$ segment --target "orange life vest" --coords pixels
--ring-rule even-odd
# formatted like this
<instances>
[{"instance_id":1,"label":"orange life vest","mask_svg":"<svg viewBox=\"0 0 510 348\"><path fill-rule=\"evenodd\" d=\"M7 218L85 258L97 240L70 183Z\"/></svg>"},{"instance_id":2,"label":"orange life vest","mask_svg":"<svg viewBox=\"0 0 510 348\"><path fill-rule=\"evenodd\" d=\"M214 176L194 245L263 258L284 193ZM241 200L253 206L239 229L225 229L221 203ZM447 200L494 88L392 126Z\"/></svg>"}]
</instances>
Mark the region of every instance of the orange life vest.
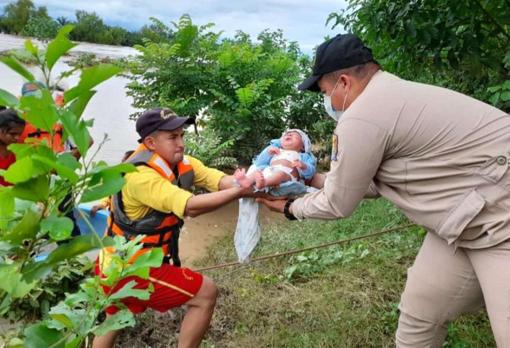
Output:
<instances>
[{"instance_id":1,"label":"orange life vest","mask_svg":"<svg viewBox=\"0 0 510 348\"><path fill-rule=\"evenodd\" d=\"M180 266L180 260L178 254L178 240L183 221L173 213L166 213L157 211L153 211L144 217L138 220L130 220L125 213L122 201L122 193L120 192L112 196L110 213L108 224L107 235L119 235L130 239L140 235L147 235L142 239L143 247L132 258L129 262L133 262L139 255L148 251L148 248L158 247L162 247L165 257L166 262L172 261L173 265ZM168 163L161 157L157 154L149 150L142 144L137 149L125 162L134 164L136 166L144 165L153 169L173 184L188 190L193 186L194 174L191 164L185 159L177 164L177 178Z\"/></svg>"},{"instance_id":2,"label":"orange life vest","mask_svg":"<svg viewBox=\"0 0 510 348\"><path fill-rule=\"evenodd\" d=\"M26 138L37 139L37 142L45 141L49 147L51 147L55 153L59 153L64 152L65 148L62 139L63 134L63 130L62 126L58 124L54 126L53 130L53 134L35 127L35 126L27 122L25 126L24 130L20 137L20 142L24 142Z\"/></svg>"}]
</instances>

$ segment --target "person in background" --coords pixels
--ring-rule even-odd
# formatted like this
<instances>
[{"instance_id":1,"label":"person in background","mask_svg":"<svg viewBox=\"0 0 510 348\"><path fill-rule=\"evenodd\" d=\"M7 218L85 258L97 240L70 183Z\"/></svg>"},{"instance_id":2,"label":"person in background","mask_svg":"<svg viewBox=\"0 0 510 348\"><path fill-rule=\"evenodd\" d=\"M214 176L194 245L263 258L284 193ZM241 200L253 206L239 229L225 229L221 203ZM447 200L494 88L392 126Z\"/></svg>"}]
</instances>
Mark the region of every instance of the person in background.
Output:
<instances>
[{"instance_id":1,"label":"person in background","mask_svg":"<svg viewBox=\"0 0 510 348\"><path fill-rule=\"evenodd\" d=\"M77 148L69 138L64 141L63 136L63 129L62 125L58 123L53 126L53 131L49 132L38 128L27 121L24 131L20 137L20 142L41 144L43 142L57 154L66 153L70 153L78 160L82 157ZM73 210L73 198L71 192L68 193L60 204L58 208L65 216L73 221L73 225L72 236L77 236L81 234L75 218ZM25 82L22 86L21 93L23 97L36 96L41 93L41 90L47 88L42 82L38 81ZM65 89L60 86L56 86L56 90L54 95L55 105L60 108L65 105L64 95ZM93 139L90 137L89 148L93 143Z\"/></svg>"},{"instance_id":2,"label":"person in background","mask_svg":"<svg viewBox=\"0 0 510 348\"><path fill-rule=\"evenodd\" d=\"M6 148L11 144L19 142L19 139L25 126L25 121L19 117L16 111L12 109L4 109L0 111L0 169L7 170L16 160L14 153L13 153ZM9 186L12 184L8 183L0 174L0 186Z\"/></svg>"},{"instance_id":3,"label":"person in background","mask_svg":"<svg viewBox=\"0 0 510 348\"><path fill-rule=\"evenodd\" d=\"M66 151L65 144L63 140L63 129L61 125L57 124L53 127L53 131L51 133L45 130L40 129L36 127L29 122L27 122L24 130L20 137L20 142L32 143L39 143L44 141L56 153L61 153ZM36 96L41 90L47 88L42 82L36 81L32 82L27 82L22 85L21 94L23 97ZM59 101L57 98L56 103L59 107L63 105L63 100Z\"/></svg>"}]
</instances>

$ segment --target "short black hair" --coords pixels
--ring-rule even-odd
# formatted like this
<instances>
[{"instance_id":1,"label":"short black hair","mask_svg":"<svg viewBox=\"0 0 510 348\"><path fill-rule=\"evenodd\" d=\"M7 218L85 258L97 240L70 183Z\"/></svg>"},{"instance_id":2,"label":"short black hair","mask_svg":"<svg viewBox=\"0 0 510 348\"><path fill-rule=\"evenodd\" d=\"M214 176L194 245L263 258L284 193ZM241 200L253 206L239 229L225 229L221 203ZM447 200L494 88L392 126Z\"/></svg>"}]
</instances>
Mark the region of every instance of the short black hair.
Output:
<instances>
[{"instance_id":1,"label":"short black hair","mask_svg":"<svg viewBox=\"0 0 510 348\"><path fill-rule=\"evenodd\" d=\"M16 126L24 126L26 122L21 118L18 116L17 112L13 109L3 109L5 110L0 110L0 129L7 130L9 130Z\"/></svg>"},{"instance_id":2,"label":"short black hair","mask_svg":"<svg viewBox=\"0 0 510 348\"><path fill-rule=\"evenodd\" d=\"M124 161L128 159L135 151L136 150L128 150L130 151L126 151L123 156L122 161Z\"/></svg>"}]
</instances>

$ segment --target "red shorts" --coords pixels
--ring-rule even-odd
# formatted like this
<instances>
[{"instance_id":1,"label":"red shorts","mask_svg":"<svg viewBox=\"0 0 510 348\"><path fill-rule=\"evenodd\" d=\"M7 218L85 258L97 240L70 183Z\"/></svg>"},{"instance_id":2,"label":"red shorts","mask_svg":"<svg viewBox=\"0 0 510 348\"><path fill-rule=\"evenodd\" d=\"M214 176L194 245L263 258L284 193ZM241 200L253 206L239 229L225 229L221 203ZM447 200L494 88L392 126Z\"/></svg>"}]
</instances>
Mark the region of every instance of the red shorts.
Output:
<instances>
[{"instance_id":1,"label":"red shorts","mask_svg":"<svg viewBox=\"0 0 510 348\"><path fill-rule=\"evenodd\" d=\"M186 268L182 268L164 263L158 268L151 268L150 273L151 280L142 279L136 276L130 276L122 279L112 290L108 286L103 286L105 293L114 293L130 281L135 280L138 284L133 288L138 289L146 289L151 282L154 286L154 290L151 294L149 300L142 300L132 297L126 297L120 301L134 314L140 313L149 308L162 312L164 312L172 308L180 307L196 295L200 289L203 281L203 276ZM119 309L115 306L110 306L105 311L109 314L115 314ZM101 275L98 262L96 262L95 271L96 275Z\"/></svg>"}]
</instances>

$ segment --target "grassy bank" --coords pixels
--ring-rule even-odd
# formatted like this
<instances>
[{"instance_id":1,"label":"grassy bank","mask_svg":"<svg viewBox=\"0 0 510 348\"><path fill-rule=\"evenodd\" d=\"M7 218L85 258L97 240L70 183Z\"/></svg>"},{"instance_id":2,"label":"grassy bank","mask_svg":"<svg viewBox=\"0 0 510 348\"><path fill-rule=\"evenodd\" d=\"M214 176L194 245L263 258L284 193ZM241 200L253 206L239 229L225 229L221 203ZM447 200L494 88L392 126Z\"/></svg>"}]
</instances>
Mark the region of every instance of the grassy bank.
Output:
<instances>
[{"instance_id":1,"label":"grassy bank","mask_svg":"<svg viewBox=\"0 0 510 348\"><path fill-rule=\"evenodd\" d=\"M405 283L407 268L411 265L425 233L419 228L413 227L406 230L364 240L258 263L248 266L207 272L219 285L221 293L211 328L203 347L391 347L398 318L398 302ZM254 256L264 255L354 236L407 223L406 219L389 203L381 199L362 203L353 217L341 221L325 222L310 221L300 222L281 222L265 228L262 240ZM139 316L137 328L126 331L118 344L142 347L170 347L174 345L182 310L160 315L148 313ZM450 325L448 337L444 347L495 347L485 313L470 316L465 316ZM201 266L235 260L232 237L230 236L211 249L209 255L201 261Z\"/></svg>"}]
</instances>

